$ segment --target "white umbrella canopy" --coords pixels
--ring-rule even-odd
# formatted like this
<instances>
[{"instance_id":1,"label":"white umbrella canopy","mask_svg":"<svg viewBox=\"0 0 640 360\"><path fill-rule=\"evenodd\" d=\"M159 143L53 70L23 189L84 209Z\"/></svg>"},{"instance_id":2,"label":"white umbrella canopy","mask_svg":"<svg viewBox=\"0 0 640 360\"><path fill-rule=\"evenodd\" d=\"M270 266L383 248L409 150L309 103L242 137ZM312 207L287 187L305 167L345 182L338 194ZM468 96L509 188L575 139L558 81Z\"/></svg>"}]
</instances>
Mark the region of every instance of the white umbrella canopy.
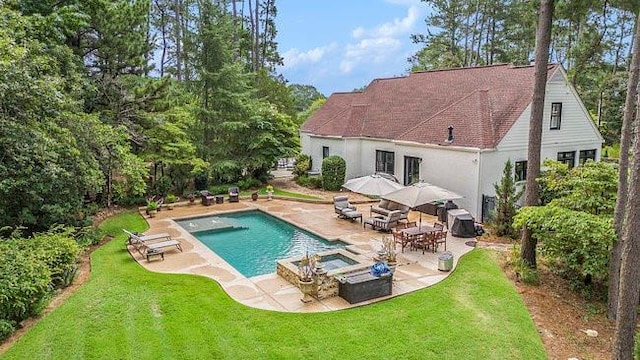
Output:
<instances>
[{"instance_id":1,"label":"white umbrella canopy","mask_svg":"<svg viewBox=\"0 0 640 360\"><path fill-rule=\"evenodd\" d=\"M367 195L376 196L380 196L405 188L405 187L400 184L374 174L348 180L343 186L345 188L354 192Z\"/></svg>"},{"instance_id":2,"label":"white umbrella canopy","mask_svg":"<svg viewBox=\"0 0 640 360\"><path fill-rule=\"evenodd\" d=\"M415 208L434 201L451 200L463 198L464 197L446 189L424 182L419 182L412 185L382 196L382 198L407 206L411 208ZM421 221L421 217L422 213L420 213L420 223Z\"/></svg>"},{"instance_id":3,"label":"white umbrella canopy","mask_svg":"<svg viewBox=\"0 0 640 360\"><path fill-rule=\"evenodd\" d=\"M414 184L384 195L382 195L382 198L399 203L406 206L413 208L435 201L460 199L462 196L446 189L424 182L419 182Z\"/></svg>"}]
</instances>

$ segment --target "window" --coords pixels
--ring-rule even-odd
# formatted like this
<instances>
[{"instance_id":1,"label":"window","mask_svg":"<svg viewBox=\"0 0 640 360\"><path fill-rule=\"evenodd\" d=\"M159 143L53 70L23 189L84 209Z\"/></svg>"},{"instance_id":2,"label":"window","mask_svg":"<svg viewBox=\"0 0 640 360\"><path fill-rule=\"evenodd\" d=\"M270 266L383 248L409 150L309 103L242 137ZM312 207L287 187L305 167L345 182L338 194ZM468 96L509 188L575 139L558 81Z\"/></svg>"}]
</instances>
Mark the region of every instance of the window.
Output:
<instances>
[{"instance_id":1,"label":"window","mask_svg":"<svg viewBox=\"0 0 640 360\"><path fill-rule=\"evenodd\" d=\"M329 153L329 147L327 146L323 146L322 149L322 155L323 159L328 157L330 156Z\"/></svg>"},{"instance_id":2,"label":"window","mask_svg":"<svg viewBox=\"0 0 640 360\"><path fill-rule=\"evenodd\" d=\"M573 168L575 165L575 151L571 151L569 152L558 152L557 159L560 162L567 164L569 168Z\"/></svg>"},{"instance_id":3,"label":"window","mask_svg":"<svg viewBox=\"0 0 640 360\"><path fill-rule=\"evenodd\" d=\"M593 149L589 150L581 150L579 154L579 164L582 165L589 159L590 159L594 161L596 160L596 149Z\"/></svg>"},{"instance_id":4,"label":"window","mask_svg":"<svg viewBox=\"0 0 640 360\"><path fill-rule=\"evenodd\" d=\"M550 129L553 130L559 130L561 126L562 104L563 103L552 103L551 108L551 116Z\"/></svg>"},{"instance_id":5,"label":"window","mask_svg":"<svg viewBox=\"0 0 640 360\"><path fill-rule=\"evenodd\" d=\"M526 180L527 170L527 161L518 161L516 162L515 163L515 181L524 181Z\"/></svg>"},{"instance_id":6,"label":"window","mask_svg":"<svg viewBox=\"0 0 640 360\"><path fill-rule=\"evenodd\" d=\"M377 150L376 153L376 162L375 167L376 165L375 172L383 172L389 174L394 174L394 162L395 156L394 152L383 151Z\"/></svg>"}]
</instances>

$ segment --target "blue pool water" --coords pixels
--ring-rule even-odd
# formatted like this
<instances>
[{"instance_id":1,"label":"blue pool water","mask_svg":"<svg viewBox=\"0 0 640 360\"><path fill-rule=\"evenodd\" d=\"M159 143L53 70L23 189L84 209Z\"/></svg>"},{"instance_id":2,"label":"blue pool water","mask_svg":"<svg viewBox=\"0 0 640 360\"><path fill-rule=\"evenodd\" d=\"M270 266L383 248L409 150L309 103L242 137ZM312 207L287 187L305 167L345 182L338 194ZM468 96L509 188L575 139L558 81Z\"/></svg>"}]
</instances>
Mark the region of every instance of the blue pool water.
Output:
<instances>
[{"instance_id":1,"label":"blue pool water","mask_svg":"<svg viewBox=\"0 0 640 360\"><path fill-rule=\"evenodd\" d=\"M277 260L303 255L307 253L311 254L336 248L344 248L347 244L340 241L328 241L284 221L259 211L249 211L208 217L181 220L176 222L217 254L246 277L250 277L275 272Z\"/></svg>"}]
</instances>

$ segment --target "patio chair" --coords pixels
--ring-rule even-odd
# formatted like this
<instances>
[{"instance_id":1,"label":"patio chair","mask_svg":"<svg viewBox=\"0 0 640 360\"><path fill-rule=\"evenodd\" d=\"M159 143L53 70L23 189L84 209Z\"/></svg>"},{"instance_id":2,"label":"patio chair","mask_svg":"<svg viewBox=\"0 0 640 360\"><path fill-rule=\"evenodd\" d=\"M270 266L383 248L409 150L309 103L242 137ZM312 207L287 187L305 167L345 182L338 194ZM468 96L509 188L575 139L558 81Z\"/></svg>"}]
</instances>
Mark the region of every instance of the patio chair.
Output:
<instances>
[{"instance_id":1,"label":"patio chair","mask_svg":"<svg viewBox=\"0 0 640 360\"><path fill-rule=\"evenodd\" d=\"M237 187L230 187L228 190L229 198L228 202L239 202L239 188Z\"/></svg>"},{"instance_id":2,"label":"patio chair","mask_svg":"<svg viewBox=\"0 0 640 360\"><path fill-rule=\"evenodd\" d=\"M392 231L393 237L394 237L394 241L401 246L401 252L404 252L404 248L408 246L411 246L411 242L409 238L401 231Z\"/></svg>"},{"instance_id":3,"label":"patio chair","mask_svg":"<svg viewBox=\"0 0 640 360\"><path fill-rule=\"evenodd\" d=\"M348 198L347 196L335 196L333 199L334 207L334 211L340 218L344 218L345 209L347 212L351 211L355 211L358 209L357 208L349 203Z\"/></svg>"},{"instance_id":4,"label":"patio chair","mask_svg":"<svg viewBox=\"0 0 640 360\"><path fill-rule=\"evenodd\" d=\"M446 246L447 230L444 231L440 230L442 231L437 231L433 233L434 238L433 243L433 251L436 252L439 245L440 244L444 244L444 249L446 252Z\"/></svg>"},{"instance_id":5,"label":"patio chair","mask_svg":"<svg viewBox=\"0 0 640 360\"><path fill-rule=\"evenodd\" d=\"M384 217L371 217L364 220L364 228L367 224L371 226L373 230L385 231L387 232L392 230L393 227L397 225L402 216L402 212L398 210L395 210L390 212L388 216Z\"/></svg>"},{"instance_id":6,"label":"patio chair","mask_svg":"<svg viewBox=\"0 0 640 360\"><path fill-rule=\"evenodd\" d=\"M435 221L434 226L435 229L440 231L444 229L444 225L442 223L436 222Z\"/></svg>"},{"instance_id":7,"label":"patio chair","mask_svg":"<svg viewBox=\"0 0 640 360\"><path fill-rule=\"evenodd\" d=\"M424 254L426 250L428 250L433 247L433 233L420 233L422 234L413 235L411 240L412 242L412 247L415 249L422 249L422 253Z\"/></svg>"},{"instance_id":8,"label":"patio chair","mask_svg":"<svg viewBox=\"0 0 640 360\"><path fill-rule=\"evenodd\" d=\"M407 222L406 224L406 228L418 227L417 226L417 222L415 221L410 221L412 222Z\"/></svg>"},{"instance_id":9,"label":"patio chair","mask_svg":"<svg viewBox=\"0 0 640 360\"><path fill-rule=\"evenodd\" d=\"M207 190L202 190L201 192L200 190L202 205L206 206L210 206L214 200L214 195Z\"/></svg>"}]
</instances>

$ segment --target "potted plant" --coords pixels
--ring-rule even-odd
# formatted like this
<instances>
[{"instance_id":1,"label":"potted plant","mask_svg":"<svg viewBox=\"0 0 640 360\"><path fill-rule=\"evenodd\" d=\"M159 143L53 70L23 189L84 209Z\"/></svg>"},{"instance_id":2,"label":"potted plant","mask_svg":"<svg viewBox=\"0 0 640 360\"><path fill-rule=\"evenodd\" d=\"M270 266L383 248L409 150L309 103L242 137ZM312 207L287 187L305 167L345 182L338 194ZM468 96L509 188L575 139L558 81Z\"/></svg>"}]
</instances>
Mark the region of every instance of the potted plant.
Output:
<instances>
[{"instance_id":1,"label":"potted plant","mask_svg":"<svg viewBox=\"0 0 640 360\"><path fill-rule=\"evenodd\" d=\"M299 279L298 280L299 287L303 295L301 299L302 302L307 303L312 301L311 295L314 290L315 282L314 278L316 269L316 257L307 255L303 256L298 264Z\"/></svg>"},{"instance_id":2,"label":"potted plant","mask_svg":"<svg viewBox=\"0 0 640 360\"><path fill-rule=\"evenodd\" d=\"M266 189L267 197L268 195L268 200L271 201L273 195L274 189L272 185L267 185Z\"/></svg>"},{"instance_id":3,"label":"potted plant","mask_svg":"<svg viewBox=\"0 0 640 360\"><path fill-rule=\"evenodd\" d=\"M187 196L187 198L190 204L193 204L195 200L195 195L193 193L189 193Z\"/></svg>"},{"instance_id":4,"label":"potted plant","mask_svg":"<svg viewBox=\"0 0 640 360\"><path fill-rule=\"evenodd\" d=\"M252 201L257 201L258 199L258 191L254 191L251 195Z\"/></svg>"},{"instance_id":5,"label":"potted plant","mask_svg":"<svg viewBox=\"0 0 640 360\"><path fill-rule=\"evenodd\" d=\"M173 209L173 204L177 201L177 197L176 196L172 194L168 194L165 200L166 200L168 209L171 210Z\"/></svg>"},{"instance_id":6,"label":"potted plant","mask_svg":"<svg viewBox=\"0 0 640 360\"><path fill-rule=\"evenodd\" d=\"M146 210L148 215L152 218L155 217L159 206L157 202L155 201L148 201Z\"/></svg>"}]
</instances>

